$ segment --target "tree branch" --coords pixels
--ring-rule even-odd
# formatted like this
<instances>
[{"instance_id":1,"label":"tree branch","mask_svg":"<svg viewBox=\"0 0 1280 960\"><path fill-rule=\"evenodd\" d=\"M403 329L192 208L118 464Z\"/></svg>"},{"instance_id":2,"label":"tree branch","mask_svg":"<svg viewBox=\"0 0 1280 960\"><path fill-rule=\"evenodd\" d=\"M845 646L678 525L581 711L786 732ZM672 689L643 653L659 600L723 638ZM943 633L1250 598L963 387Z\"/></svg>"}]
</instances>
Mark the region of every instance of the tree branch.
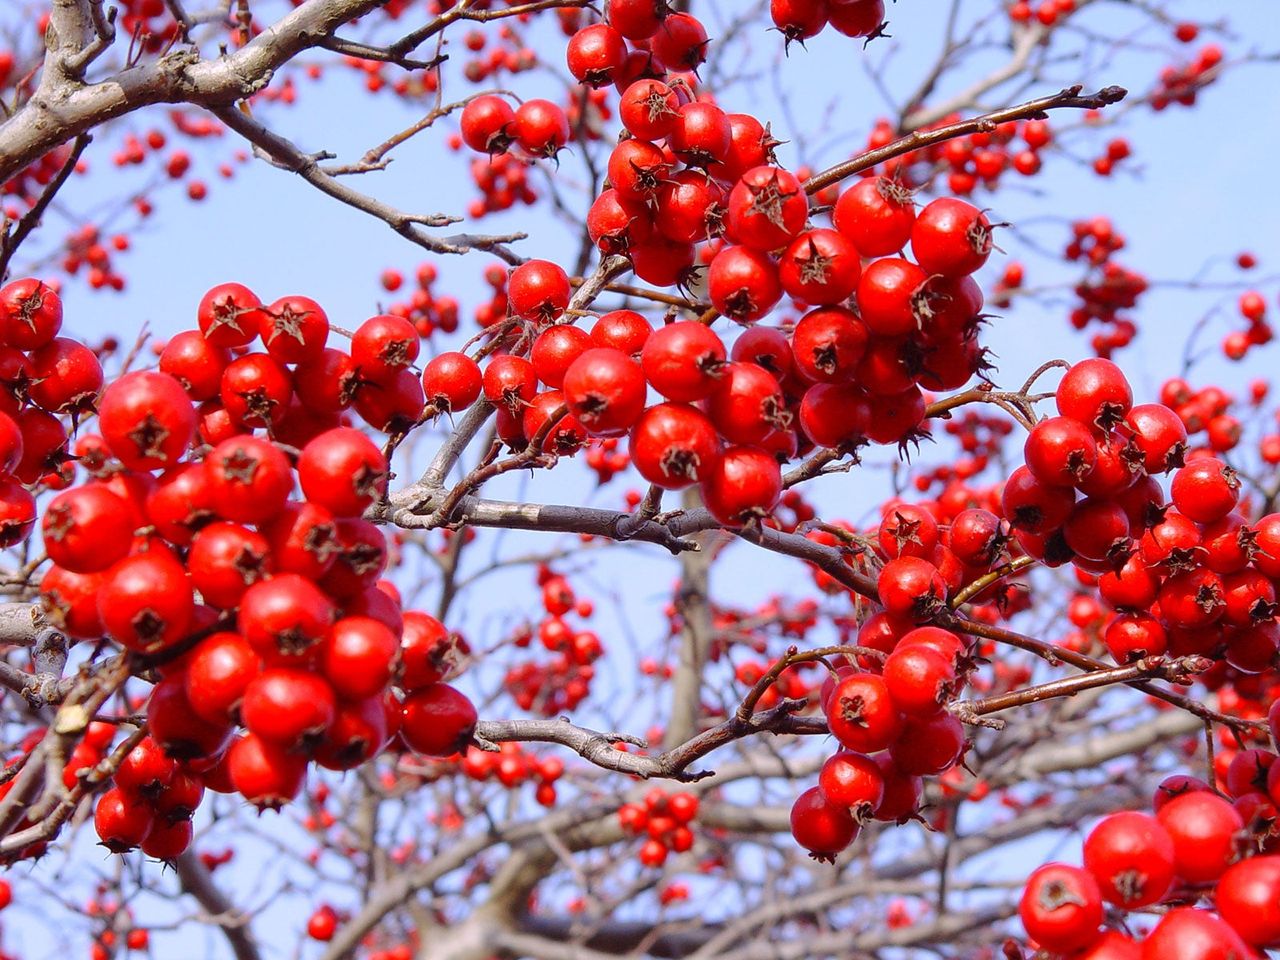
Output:
<instances>
[{"instance_id":1,"label":"tree branch","mask_svg":"<svg viewBox=\"0 0 1280 960\"><path fill-rule=\"evenodd\" d=\"M237 960L261 960L261 956L248 924L248 917L239 910L234 905L217 886L193 847L189 847L172 862L183 891L195 898L216 925L221 929Z\"/></svg>"},{"instance_id":2,"label":"tree branch","mask_svg":"<svg viewBox=\"0 0 1280 960\"><path fill-rule=\"evenodd\" d=\"M1126 684L1142 680L1160 679L1179 684L1189 683L1194 675L1206 671L1214 664L1207 657L1191 656L1169 659L1160 656L1143 658L1129 665L1101 669L1074 676L1059 679L993 696L975 700L951 701L946 708L965 723L983 725L979 718L991 713L1057 698L1071 697L1085 690L1117 684Z\"/></svg>"},{"instance_id":3,"label":"tree branch","mask_svg":"<svg viewBox=\"0 0 1280 960\"><path fill-rule=\"evenodd\" d=\"M46 69L39 88L20 110L0 127L0 183L6 182L17 172L52 149L108 121L155 103L190 103L207 107L228 106L261 90L280 67L346 23L382 5L386 0L311 0L282 17L239 50L205 61L194 48L175 49L149 63L125 69L97 83L85 85L61 68L49 69L51 58L46 56ZM82 51L91 21L84 21L77 39L66 55ZM65 0L54 12L68 5Z\"/></svg>"},{"instance_id":4,"label":"tree branch","mask_svg":"<svg viewBox=\"0 0 1280 960\"><path fill-rule=\"evenodd\" d=\"M0 241L0 280L6 276L11 259L26 238L39 224L48 207L74 171L84 151L92 140L91 135L83 134L77 137L67 158L53 179L44 189L36 202L18 222L16 228L10 232L7 223L5 232Z\"/></svg>"},{"instance_id":5,"label":"tree branch","mask_svg":"<svg viewBox=\"0 0 1280 960\"><path fill-rule=\"evenodd\" d=\"M462 254L477 250L489 252L509 263L518 264L522 259L505 245L526 238L524 233L497 236L461 234L440 238L424 232L421 227L440 227L458 222L458 218L439 214L408 214L349 187L322 170L316 157L305 153L290 141L270 130L237 107L214 107L210 111L230 128L245 138L270 162L298 175L325 194L387 223L395 232L428 251L440 254Z\"/></svg>"},{"instance_id":6,"label":"tree branch","mask_svg":"<svg viewBox=\"0 0 1280 960\"><path fill-rule=\"evenodd\" d=\"M811 195L840 181L898 156L958 137L980 132L993 132L1000 124L1016 120L1044 118L1049 110L1063 108L1098 109L1120 101L1128 92L1119 86L1108 86L1091 95L1081 95L1082 85L1074 85L1056 94L929 130L913 132L882 147L868 151L816 174L804 182L805 192Z\"/></svg>"},{"instance_id":7,"label":"tree branch","mask_svg":"<svg viewBox=\"0 0 1280 960\"><path fill-rule=\"evenodd\" d=\"M939 623L953 630L1007 644L1030 652L1055 665L1065 662L1089 672L1106 671L1112 666L1092 657L1002 628L948 615ZM1266 731L1266 721L1242 719L1216 711L1193 699L1164 689L1147 680L1131 679L1123 682L1151 696L1178 707L1202 719L1226 725L1237 731Z\"/></svg>"},{"instance_id":8,"label":"tree branch","mask_svg":"<svg viewBox=\"0 0 1280 960\"><path fill-rule=\"evenodd\" d=\"M666 747L673 748L697 732L701 717L703 676L713 640L714 630L710 593L710 570L713 559L712 551L701 549L703 542L696 541L700 549L680 553L680 578L675 604L681 619L678 666L672 684L672 703L664 741ZM683 493L683 503L686 509L696 509L702 506L701 498L695 488L690 488Z\"/></svg>"},{"instance_id":9,"label":"tree branch","mask_svg":"<svg viewBox=\"0 0 1280 960\"><path fill-rule=\"evenodd\" d=\"M0 644L5 644L28 647L35 645L43 630L52 629L38 605L12 602L0 604Z\"/></svg>"}]
</instances>

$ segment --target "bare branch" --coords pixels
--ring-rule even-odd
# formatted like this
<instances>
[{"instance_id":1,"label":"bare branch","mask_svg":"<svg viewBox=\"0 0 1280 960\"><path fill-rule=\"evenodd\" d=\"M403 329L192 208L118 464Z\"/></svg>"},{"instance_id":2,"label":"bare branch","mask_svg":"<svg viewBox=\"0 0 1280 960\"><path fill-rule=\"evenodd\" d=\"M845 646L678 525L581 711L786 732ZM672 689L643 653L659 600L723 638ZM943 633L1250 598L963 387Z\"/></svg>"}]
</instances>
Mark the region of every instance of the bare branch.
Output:
<instances>
[{"instance_id":1,"label":"bare branch","mask_svg":"<svg viewBox=\"0 0 1280 960\"><path fill-rule=\"evenodd\" d=\"M522 259L505 245L526 237L523 233L497 236L462 234L439 238L424 232L421 227L441 227L457 222L457 218L439 214L408 214L349 187L325 173L314 156L305 153L292 143L253 119L246 111L233 107L219 107L210 109L221 121L251 142L272 163L298 175L324 193L345 204L384 221L397 233L426 250L442 254L461 254L476 250L484 250L512 264L520 263Z\"/></svg>"},{"instance_id":2,"label":"bare branch","mask_svg":"<svg viewBox=\"0 0 1280 960\"><path fill-rule=\"evenodd\" d=\"M680 581L675 603L681 619L679 662L672 684L672 703L666 731L665 744L669 748L678 745L697 731L702 709L703 675L714 637L714 629L710 593L710 570L713 559L711 550L686 551L680 555ZM692 488L685 491L683 503L687 509L701 507L701 499L696 490Z\"/></svg>"},{"instance_id":3,"label":"bare branch","mask_svg":"<svg viewBox=\"0 0 1280 960\"><path fill-rule=\"evenodd\" d=\"M1110 669L1109 665L1092 657L1002 628L954 617L946 617L941 624L960 632L1004 643L1035 654L1055 665L1065 662L1084 670L1094 672ZM1132 679L1124 682L1149 695L1178 707L1202 719L1226 725L1237 731L1266 731L1266 721L1250 720L1221 713L1190 697L1174 693L1145 680Z\"/></svg>"},{"instance_id":4,"label":"bare branch","mask_svg":"<svg viewBox=\"0 0 1280 960\"><path fill-rule=\"evenodd\" d=\"M16 227L10 232L7 228L0 242L0 278L5 277L12 257L31 232L38 226L44 214L55 197L73 173L84 151L92 140L90 134L81 134L75 141L71 150L59 171L44 189L37 201L31 208L18 222Z\"/></svg>"},{"instance_id":5,"label":"bare branch","mask_svg":"<svg viewBox=\"0 0 1280 960\"><path fill-rule=\"evenodd\" d=\"M193 848L188 848L173 861L182 889L196 899L222 931L237 960L261 960L261 955L249 927L247 916L237 909L219 888Z\"/></svg>"},{"instance_id":6,"label":"bare branch","mask_svg":"<svg viewBox=\"0 0 1280 960\"><path fill-rule=\"evenodd\" d=\"M1040 684L977 700L953 701L946 708L965 723L980 724L979 718L991 713L1056 698L1071 697L1085 690L1117 684L1125 684L1140 680L1160 679L1179 684L1189 683L1194 675L1209 669L1214 663L1207 658L1198 655L1177 658L1151 657L1143 658L1130 665L1097 670Z\"/></svg>"},{"instance_id":7,"label":"bare branch","mask_svg":"<svg viewBox=\"0 0 1280 960\"><path fill-rule=\"evenodd\" d=\"M320 40L318 46L336 53L360 59L389 63L407 70L429 70L439 66L448 59L448 55L441 55L429 61L418 60L395 52L385 47L379 47L335 36L328 36Z\"/></svg>"},{"instance_id":8,"label":"bare branch","mask_svg":"<svg viewBox=\"0 0 1280 960\"><path fill-rule=\"evenodd\" d=\"M43 630L50 627L40 607L26 603L2 603L0 607L0 644L8 644L20 646L33 646Z\"/></svg>"},{"instance_id":9,"label":"bare branch","mask_svg":"<svg viewBox=\"0 0 1280 960\"><path fill-rule=\"evenodd\" d=\"M1076 85L1052 95L933 129L911 133L877 149L868 151L816 174L804 183L805 191L811 195L840 181L898 156L958 137L976 133L994 131L1000 124L1016 120L1043 118L1049 110L1062 108L1099 109L1122 100L1128 92L1119 86L1106 87L1093 94L1081 95L1082 86Z\"/></svg>"},{"instance_id":10,"label":"bare branch","mask_svg":"<svg viewBox=\"0 0 1280 960\"><path fill-rule=\"evenodd\" d=\"M312 0L287 14L240 49L211 60L203 60L194 49L176 49L151 62L124 70L95 84L85 85L65 71L57 57L77 54L82 49L92 25L85 8L77 2L54 5L55 14L78 7L77 20L55 37L38 90L13 117L0 126L0 184L52 149L101 124L154 103L190 103L207 107L228 106L257 92L269 82L274 71L346 23L380 6L385 0ZM60 39L64 32L79 32L71 41Z\"/></svg>"},{"instance_id":11,"label":"bare branch","mask_svg":"<svg viewBox=\"0 0 1280 960\"><path fill-rule=\"evenodd\" d=\"M389 51L396 55L403 55L415 49L428 39L438 34L451 24L460 20L482 22L522 16L544 10L562 8L579 8L589 6L593 0L532 0L532 2L520 3L501 9L477 9L473 4L459 3L429 23L403 37L388 47Z\"/></svg>"},{"instance_id":12,"label":"bare branch","mask_svg":"<svg viewBox=\"0 0 1280 960\"><path fill-rule=\"evenodd\" d=\"M386 155L392 150L418 134L430 128L436 121L462 108L478 97L495 94L514 95L504 90L490 90L473 94L461 100L444 105L436 106L418 121L388 138L379 145L368 150L359 161L350 164L325 167L324 172L331 176L343 176L385 169L391 161Z\"/></svg>"},{"instance_id":13,"label":"bare branch","mask_svg":"<svg viewBox=\"0 0 1280 960\"><path fill-rule=\"evenodd\" d=\"M114 43L116 36L115 21L118 10L114 7L104 9L104 0L88 0L88 13L93 29L93 38L80 52L67 58L66 65L67 72L77 79L83 79L85 69Z\"/></svg>"}]
</instances>

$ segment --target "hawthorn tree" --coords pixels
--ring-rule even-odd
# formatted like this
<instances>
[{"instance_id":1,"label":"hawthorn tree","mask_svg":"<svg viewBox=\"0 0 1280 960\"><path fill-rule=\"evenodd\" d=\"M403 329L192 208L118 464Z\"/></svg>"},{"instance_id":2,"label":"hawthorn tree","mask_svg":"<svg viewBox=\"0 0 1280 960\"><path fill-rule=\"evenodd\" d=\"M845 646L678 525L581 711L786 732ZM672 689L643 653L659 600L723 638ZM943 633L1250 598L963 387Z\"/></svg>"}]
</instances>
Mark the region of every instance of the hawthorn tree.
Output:
<instances>
[{"instance_id":1,"label":"hawthorn tree","mask_svg":"<svg viewBox=\"0 0 1280 960\"><path fill-rule=\"evenodd\" d=\"M1280 445L1266 379L1228 389L1199 377L1209 354L1237 362L1273 337L1255 254L1206 250L1204 272L1166 282L1124 264L1125 236L1081 196L1054 189L1054 170L1103 179L1137 171L1124 123L1197 105L1228 71L1276 58L1218 22L1197 22L1163 1L938 2L929 36L897 29L882 0L530 0L25 0L1 16L0 537L3 547L0 887L3 957L317 957L323 960L896 957L1250 960L1280 942L1277 726ZM69 305L87 288L107 303L135 272L131 238L158 224L200 253L227 238L184 232L173 198L213 203L256 163L395 231L386 261L427 254L411 277L388 265L365 318L334 321L314 297L227 281L187 292L186 315L160 334L118 323L87 344ZM1184 357L1149 396L1125 366L1149 290L1185 290ZM1086 333L1066 359L1025 343L1009 372L996 370L987 331L1035 312ZM473 197L443 196L427 170L411 210L383 198L378 180L405 151L422 145L433 169L464 168ZM869 73L891 105L882 113L836 95L819 122L811 101L831 84L809 60L821 48ZM325 106L335 81L402 113L398 132ZM1056 232L1054 252L1001 209L1029 187ZM889 88L892 53L929 47L911 85ZM370 146L343 157L314 142L338 121ZM1153 58L1140 90L1109 82ZM267 194L252 230L276 229ZM98 204L65 199L95 179ZM305 137L281 131L306 110Z\"/></svg>"}]
</instances>

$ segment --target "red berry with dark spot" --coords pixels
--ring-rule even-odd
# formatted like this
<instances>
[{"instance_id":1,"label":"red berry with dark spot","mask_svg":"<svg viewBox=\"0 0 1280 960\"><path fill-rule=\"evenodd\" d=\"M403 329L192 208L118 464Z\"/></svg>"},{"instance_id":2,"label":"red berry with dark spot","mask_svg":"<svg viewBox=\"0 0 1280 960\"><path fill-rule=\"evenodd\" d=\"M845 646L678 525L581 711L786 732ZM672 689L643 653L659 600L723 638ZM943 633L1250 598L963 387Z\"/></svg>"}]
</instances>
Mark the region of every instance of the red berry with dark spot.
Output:
<instances>
[{"instance_id":1,"label":"red berry with dark spot","mask_svg":"<svg viewBox=\"0 0 1280 960\"><path fill-rule=\"evenodd\" d=\"M793 804L790 815L791 830L793 837L800 846L807 850L814 859L832 863L836 856L853 842L859 831L859 826L847 807L835 804L828 800L817 785L802 792Z\"/></svg>"}]
</instances>

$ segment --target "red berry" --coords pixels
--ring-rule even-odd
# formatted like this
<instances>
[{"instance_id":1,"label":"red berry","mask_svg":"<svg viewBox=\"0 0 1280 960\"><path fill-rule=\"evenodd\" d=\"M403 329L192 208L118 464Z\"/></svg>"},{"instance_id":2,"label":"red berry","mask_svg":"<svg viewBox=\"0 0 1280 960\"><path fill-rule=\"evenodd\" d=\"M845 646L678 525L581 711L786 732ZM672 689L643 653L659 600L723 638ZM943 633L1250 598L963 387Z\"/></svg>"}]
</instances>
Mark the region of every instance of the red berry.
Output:
<instances>
[{"instance_id":1,"label":"red berry","mask_svg":"<svg viewBox=\"0 0 1280 960\"><path fill-rule=\"evenodd\" d=\"M1089 947L1099 936L1103 913L1102 897L1098 885L1090 873L1080 868L1052 862L1037 869L1029 878L1019 905L1019 914L1027 932L1039 945L1054 952L1067 953Z\"/></svg>"},{"instance_id":2,"label":"red berry","mask_svg":"<svg viewBox=\"0 0 1280 960\"><path fill-rule=\"evenodd\" d=\"M385 494L389 469L386 457L365 434L353 429L342 427L322 433L303 448L297 466L299 481L304 494L309 501L320 504L337 517L353 517L361 515L369 506Z\"/></svg>"},{"instance_id":3,"label":"red berry","mask_svg":"<svg viewBox=\"0 0 1280 960\"><path fill-rule=\"evenodd\" d=\"M1183 906L1172 909L1161 918L1142 943L1141 960L1163 960L1167 957L1176 957L1180 960L1229 960L1234 957L1249 957L1249 947L1234 929L1220 918L1204 910Z\"/></svg>"},{"instance_id":4,"label":"red berry","mask_svg":"<svg viewBox=\"0 0 1280 960\"><path fill-rule=\"evenodd\" d=\"M63 309L60 297L54 289L38 279L26 278L13 281L0 288L0 343L24 351L36 350L50 343L61 329Z\"/></svg>"},{"instance_id":5,"label":"red berry","mask_svg":"<svg viewBox=\"0 0 1280 960\"><path fill-rule=\"evenodd\" d=\"M910 238L915 218L915 212L910 193L892 180L881 177L872 177L860 181L842 193L836 203L832 213L834 225L838 231L847 237L863 257L881 257L900 252Z\"/></svg>"},{"instance_id":6,"label":"red berry","mask_svg":"<svg viewBox=\"0 0 1280 960\"><path fill-rule=\"evenodd\" d=\"M442 757L454 754L465 748L475 728L477 713L471 701L451 686L440 682L416 690L403 700L401 735L410 748L425 755Z\"/></svg>"},{"instance_id":7,"label":"red berry","mask_svg":"<svg viewBox=\"0 0 1280 960\"><path fill-rule=\"evenodd\" d=\"M436 356L425 366L422 376L422 383L426 400L438 410L445 413L461 411L470 406L480 395L482 384L482 376L479 366L469 357L459 352L445 352Z\"/></svg>"},{"instance_id":8,"label":"red berry","mask_svg":"<svg viewBox=\"0 0 1280 960\"><path fill-rule=\"evenodd\" d=\"M1216 881L1237 857L1237 836L1244 827L1240 815L1229 802L1214 794L1205 792L1190 792L1170 800L1158 811L1157 818L1174 842L1174 864L1177 875L1186 882L1194 884Z\"/></svg>"},{"instance_id":9,"label":"red berry","mask_svg":"<svg viewBox=\"0 0 1280 960\"><path fill-rule=\"evenodd\" d=\"M641 367L619 350L607 348L593 348L583 352L566 371L564 382L565 400L574 416L592 433L605 436L621 434L631 427L643 411L645 399L645 382Z\"/></svg>"},{"instance_id":10,"label":"red berry","mask_svg":"<svg viewBox=\"0 0 1280 960\"><path fill-rule=\"evenodd\" d=\"M1121 812L1103 819L1090 833L1084 843L1084 865L1097 882L1104 899L1127 910L1137 909L1159 901L1174 882L1174 842L1155 818L1139 812Z\"/></svg>"},{"instance_id":11,"label":"red berry","mask_svg":"<svg viewBox=\"0 0 1280 960\"><path fill-rule=\"evenodd\" d=\"M135 371L121 376L107 388L99 404L99 428L114 454L132 469L153 469L173 464L185 453L195 434L196 416L190 400L179 382L167 374L149 371Z\"/></svg>"},{"instance_id":12,"label":"red berry","mask_svg":"<svg viewBox=\"0 0 1280 960\"><path fill-rule=\"evenodd\" d=\"M1214 896L1216 906L1225 921L1250 944L1261 947L1280 941L1280 918L1276 914L1274 906L1280 893L1280 856L1256 856L1237 863L1228 868L1219 880Z\"/></svg>"},{"instance_id":13,"label":"red berry","mask_svg":"<svg viewBox=\"0 0 1280 960\"><path fill-rule=\"evenodd\" d=\"M719 522L728 526L740 526L763 519L771 512L782 492L781 474L777 461L761 449L748 446L734 446L726 449L718 460L705 471L700 482L702 495L707 508Z\"/></svg>"},{"instance_id":14,"label":"red berry","mask_svg":"<svg viewBox=\"0 0 1280 960\"><path fill-rule=\"evenodd\" d=\"M837 682L824 708L832 734L847 749L861 753L870 754L886 749L894 740L901 728L902 721L883 678L871 673L852 673Z\"/></svg>"},{"instance_id":15,"label":"red berry","mask_svg":"<svg viewBox=\"0 0 1280 960\"><path fill-rule=\"evenodd\" d=\"M985 214L967 202L953 198L943 197L932 201L916 216L911 235L912 251L921 267L926 273L952 277L967 275L975 272L986 262L993 247L991 224Z\"/></svg>"},{"instance_id":16,"label":"red berry","mask_svg":"<svg viewBox=\"0 0 1280 960\"><path fill-rule=\"evenodd\" d=\"M830 862L834 861L835 856L849 846L857 835L860 827L846 807L835 805L826 798L819 787L814 786L801 793L792 806L790 817L792 835L798 844L807 850L814 859Z\"/></svg>"}]
</instances>

